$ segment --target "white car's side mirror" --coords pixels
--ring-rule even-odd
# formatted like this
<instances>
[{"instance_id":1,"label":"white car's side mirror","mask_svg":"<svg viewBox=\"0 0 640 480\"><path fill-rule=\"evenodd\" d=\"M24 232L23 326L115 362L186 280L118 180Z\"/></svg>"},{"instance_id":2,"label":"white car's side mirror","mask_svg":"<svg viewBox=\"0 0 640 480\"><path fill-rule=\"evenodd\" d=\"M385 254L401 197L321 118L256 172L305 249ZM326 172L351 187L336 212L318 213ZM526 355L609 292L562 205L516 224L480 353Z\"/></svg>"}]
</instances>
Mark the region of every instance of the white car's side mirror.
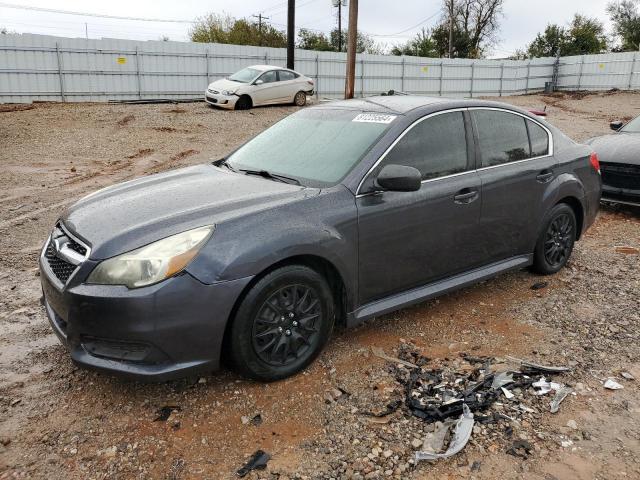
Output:
<instances>
[{"instance_id":1,"label":"white car's side mirror","mask_svg":"<svg viewBox=\"0 0 640 480\"><path fill-rule=\"evenodd\" d=\"M265 82L263 80L259 79L255 81L255 85L261 85Z\"/></svg>"}]
</instances>

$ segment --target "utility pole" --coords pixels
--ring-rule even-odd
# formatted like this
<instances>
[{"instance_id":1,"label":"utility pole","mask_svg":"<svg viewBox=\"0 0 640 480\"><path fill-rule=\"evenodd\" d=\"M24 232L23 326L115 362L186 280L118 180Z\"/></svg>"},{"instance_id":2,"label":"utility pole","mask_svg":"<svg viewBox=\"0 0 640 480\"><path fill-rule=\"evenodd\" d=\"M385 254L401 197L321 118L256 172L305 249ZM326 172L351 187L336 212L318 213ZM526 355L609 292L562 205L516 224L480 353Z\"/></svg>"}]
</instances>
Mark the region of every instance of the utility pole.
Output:
<instances>
[{"instance_id":1,"label":"utility pole","mask_svg":"<svg viewBox=\"0 0 640 480\"><path fill-rule=\"evenodd\" d=\"M452 58L453 52L453 35L454 13L454 0L449 0L448 6L449 20L449 43L448 47L449 53L449 58Z\"/></svg>"},{"instance_id":2,"label":"utility pole","mask_svg":"<svg viewBox=\"0 0 640 480\"><path fill-rule=\"evenodd\" d=\"M342 27L341 29L342 23L342 17L341 13L342 7L342 0L338 0L338 35L339 33L338 40L338 52L342 51Z\"/></svg>"},{"instance_id":3,"label":"utility pole","mask_svg":"<svg viewBox=\"0 0 640 480\"><path fill-rule=\"evenodd\" d=\"M88 38L88 25L85 21L85 36L87 40Z\"/></svg>"},{"instance_id":4,"label":"utility pole","mask_svg":"<svg viewBox=\"0 0 640 480\"><path fill-rule=\"evenodd\" d=\"M294 58L295 24L295 0L288 0L287 32L287 68L294 69Z\"/></svg>"},{"instance_id":5,"label":"utility pole","mask_svg":"<svg viewBox=\"0 0 640 480\"><path fill-rule=\"evenodd\" d=\"M259 44L261 47L263 42L262 33L262 19L267 20L271 17L265 17L260 13L257 15L252 15L253 17L258 19L259 37Z\"/></svg>"},{"instance_id":6,"label":"utility pole","mask_svg":"<svg viewBox=\"0 0 640 480\"><path fill-rule=\"evenodd\" d=\"M355 68L356 58L357 34L358 0L351 0L349 7L348 34L347 49L347 66L345 88L345 99L350 99L354 97L355 81Z\"/></svg>"}]
</instances>

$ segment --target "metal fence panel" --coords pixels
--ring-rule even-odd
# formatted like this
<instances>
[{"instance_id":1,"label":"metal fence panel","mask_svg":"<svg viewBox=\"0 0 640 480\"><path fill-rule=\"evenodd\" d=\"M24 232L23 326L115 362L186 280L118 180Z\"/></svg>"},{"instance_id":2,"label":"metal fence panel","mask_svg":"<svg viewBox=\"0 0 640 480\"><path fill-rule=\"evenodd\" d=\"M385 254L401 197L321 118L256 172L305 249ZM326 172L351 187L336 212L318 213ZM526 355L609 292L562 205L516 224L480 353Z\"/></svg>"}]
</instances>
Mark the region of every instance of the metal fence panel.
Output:
<instances>
[{"instance_id":1,"label":"metal fence panel","mask_svg":"<svg viewBox=\"0 0 640 480\"><path fill-rule=\"evenodd\" d=\"M0 35L0 102L30 102L36 100L71 101L97 101L162 98L201 98L208 83L227 76L243 67L254 64L286 65L286 50L262 47L178 42L69 38L24 34L20 35ZM458 97L497 96L528 93L542 90L553 77L554 58L539 58L526 61L447 59L359 54L356 60L355 96L378 94L391 89L424 95ZM633 52L625 53L564 57L559 60L558 88L595 90L640 88L640 54ZM346 53L296 50L296 69L315 80L317 93L320 97L335 98L343 96Z\"/></svg>"}]
</instances>

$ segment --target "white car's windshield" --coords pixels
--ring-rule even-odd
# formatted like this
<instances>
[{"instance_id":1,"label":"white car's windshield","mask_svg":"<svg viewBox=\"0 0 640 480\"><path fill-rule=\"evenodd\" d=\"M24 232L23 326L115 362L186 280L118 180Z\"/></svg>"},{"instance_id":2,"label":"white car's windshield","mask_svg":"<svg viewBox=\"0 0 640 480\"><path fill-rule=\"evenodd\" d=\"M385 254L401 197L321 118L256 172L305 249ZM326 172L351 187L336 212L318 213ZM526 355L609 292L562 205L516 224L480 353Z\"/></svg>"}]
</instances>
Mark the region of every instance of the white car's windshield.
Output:
<instances>
[{"instance_id":1,"label":"white car's windshield","mask_svg":"<svg viewBox=\"0 0 640 480\"><path fill-rule=\"evenodd\" d=\"M632 133L640 133L640 116L639 116L630 121L620 130L621 132Z\"/></svg>"},{"instance_id":2,"label":"white car's windshield","mask_svg":"<svg viewBox=\"0 0 640 480\"><path fill-rule=\"evenodd\" d=\"M304 185L319 187L333 185L340 181L360 160L376 142L396 116L390 115L366 114L355 111L323 108L303 110L285 118L250 141L235 152L227 160L227 165L236 170L268 171L272 174L286 176L295 179Z\"/></svg>"},{"instance_id":3,"label":"white car's windshield","mask_svg":"<svg viewBox=\"0 0 640 480\"><path fill-rule=\"evenodd\" d=\"M245 68L230 76L229 79L230 80L242 83L247 83L254 79L261 71L251 68Z\"/></svg>"}]
</instances>

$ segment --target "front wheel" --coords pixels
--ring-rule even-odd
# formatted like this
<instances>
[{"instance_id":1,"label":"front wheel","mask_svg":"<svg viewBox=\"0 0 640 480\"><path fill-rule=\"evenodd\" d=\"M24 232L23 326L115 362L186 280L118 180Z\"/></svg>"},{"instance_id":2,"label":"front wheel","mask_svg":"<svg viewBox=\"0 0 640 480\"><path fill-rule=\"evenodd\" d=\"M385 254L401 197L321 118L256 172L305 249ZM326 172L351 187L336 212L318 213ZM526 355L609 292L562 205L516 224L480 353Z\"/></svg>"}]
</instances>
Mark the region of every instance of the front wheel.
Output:
<instances>
[{"instance_id":1,"label":"front wheel","mask_svg":"<svg viewBox=\"0 0 640 480\"><path fill-rule=\"evenodd\" d=\"M251 98L247 95L243 95L236 101L235 108L237 110L247 110L251 108L252 106L252 102Z\"/></svg>"},{"instance_id":2,"label":"front wheel","mask_svg":"<svg viewBox=\"0 0 640 480\"><path fill-rule=\"evenodd\" d=\"M299 107L305 106L306 104L307 99L306 97L306 93L302 91L298 91L300 92L297 92L294 98L294 104Z\"/></svg>"},{"instance_id":3,"label":"front wheel","mask_svg":"<svg viewBox=\"0 0 640 480\"><path fill-rule=\"evenodd\" d=\"M293 375L309 365L319 354L330 336L334 321L334 303L331 291L323 277L315 271L303 265L293 265L280 268L268 274L257 282L246 295L237 311L229 332L229 352L233 364L240 373L248 377L264 381L273 381Z\"/></svg>"},{"instance_id":4,"label":"front wheel","mask_svg":"<svg viewBox=\"0 0 640 480\"><path fill-rule=\"evenodd\" d=\"M572 252L577 234L577 224L575 214L572 208L566 204L558 204L551 210L547 216L545 224L535 247L534 256L533 270L538 273L547 275L555 273L565 266Z\"/></svg>"}]
</instances>

